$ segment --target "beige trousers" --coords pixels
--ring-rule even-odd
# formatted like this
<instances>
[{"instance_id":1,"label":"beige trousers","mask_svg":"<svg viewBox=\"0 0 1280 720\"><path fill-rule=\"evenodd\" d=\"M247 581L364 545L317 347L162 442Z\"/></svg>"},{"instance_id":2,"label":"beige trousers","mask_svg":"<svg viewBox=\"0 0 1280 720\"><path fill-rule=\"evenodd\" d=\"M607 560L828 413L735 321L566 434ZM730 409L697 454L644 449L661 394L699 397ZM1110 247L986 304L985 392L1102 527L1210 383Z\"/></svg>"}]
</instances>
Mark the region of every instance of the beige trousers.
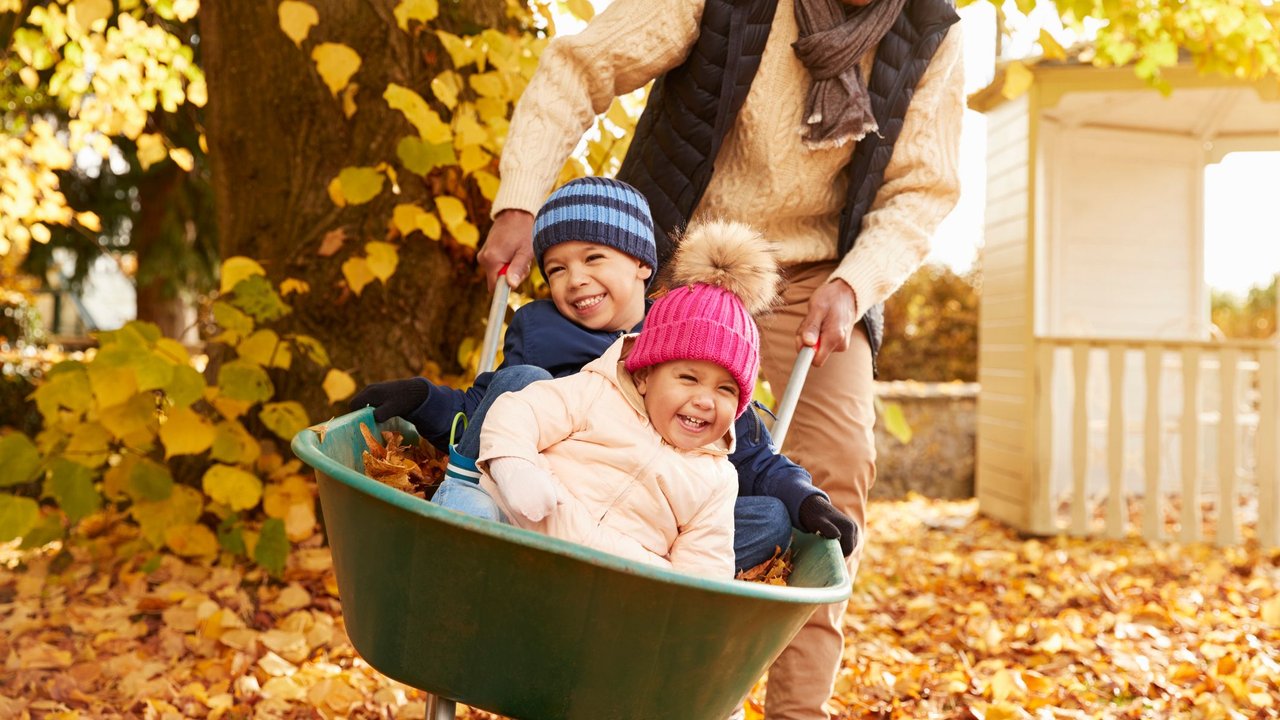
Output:
<instances>
[{"instance_id":1,"label":"beige trousers","mask_svg":"<svg viewBox=\"0 0 1280 720\"><path fill-rule=\"evenodd\" d=\"M874 393L871 352L865 329L859 323L848 350L830 355L822 367L811 369L794 415L783 453L812 473L814 483L829 495L833 504L856 522L862 533L858 546L847 562L851 579L855 575L865 542L865 508L868 491L875 480ZM825 702L830 698L843 653L843 617L847 601L819 608L770 668L766 696L766 720L828 720ZM780 396L795 362L797 329L807 313L809 296L825 282L835 267L835 262L800 265L789 269L782 302L772 313L757 319L761 332L762 370L776 395Z\"/></svg>"}]
</instances>

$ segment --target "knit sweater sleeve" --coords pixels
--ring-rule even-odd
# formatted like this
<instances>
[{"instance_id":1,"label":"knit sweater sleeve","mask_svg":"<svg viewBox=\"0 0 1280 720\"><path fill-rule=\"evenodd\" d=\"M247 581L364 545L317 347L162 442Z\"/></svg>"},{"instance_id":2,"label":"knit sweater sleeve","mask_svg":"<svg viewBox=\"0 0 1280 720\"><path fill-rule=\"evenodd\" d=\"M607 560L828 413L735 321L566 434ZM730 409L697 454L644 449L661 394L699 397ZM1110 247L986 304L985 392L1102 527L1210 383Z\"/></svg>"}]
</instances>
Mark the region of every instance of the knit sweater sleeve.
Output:
<instances>
[{"instance_id":1,"label":"knit sweater sleeve","mask_svg":"<svg viewBox=\"0 0 1280 720\"><path fill-rule=\"evenodd\" d=\"M887 298L920 266L929 251L933 233L955 205L959 195L958 155L964 104L961 28L957 25L949 29L917 87L882 184L868 213L864 216L862 229L853 248L842 260L830 279L844 279L856 292L858 315Z\"/></svg>"},{"instance_id":2,"label":"knit sweater sleeve","mask_svg":"<svg viewBox=\"0 0 1280 720\"><path fill-rule=\"evenodd\" d=\"M637 89L682 62L696 40L704 0L616 0L578 34L558 37L545 48L536 72L517 104L500 161L501 183L492 207L493 214L512 208L534 213L541 206L570 154L597 115L606 111L614 98Z\"/></svg>"}]
</instances>

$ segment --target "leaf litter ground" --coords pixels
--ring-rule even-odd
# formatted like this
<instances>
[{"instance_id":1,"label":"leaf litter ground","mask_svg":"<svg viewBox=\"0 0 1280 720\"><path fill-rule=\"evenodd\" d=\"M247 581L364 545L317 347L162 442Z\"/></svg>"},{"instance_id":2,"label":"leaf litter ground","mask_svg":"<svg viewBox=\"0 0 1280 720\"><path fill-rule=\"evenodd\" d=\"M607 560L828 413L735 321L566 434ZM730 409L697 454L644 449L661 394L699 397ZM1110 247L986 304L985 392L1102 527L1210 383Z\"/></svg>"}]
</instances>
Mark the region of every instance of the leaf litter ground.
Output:
<instances>
[{"instance_id":1,"label":"leaf litter ground","mask_svg":"<svg viewBox=\"0 0 1280 720\"><path fill-rule=\"evenodd\" d=\"M1062 538L1025 540L997 522L976 516L975 503L913 500L871 504L868 547L850 604L845 657L832 707L845 718L1037 718L1280 718L1280 554L1248 544L1239 548ZM120 558L119 548L136 539L123 523L102 522L99 533L74 546L21 555L9 547L0 550L0 719L115 717L165 718L423 718L423 694L381 676L358 657L345 634L329 552L311 542L291 553L283 582L271 582L260 572L186 562L172 556ZM747 717L760 718L765 682L748 698ZM464 718L493 718L487 713L465 709Z\"/></svg>"}]
</instances>

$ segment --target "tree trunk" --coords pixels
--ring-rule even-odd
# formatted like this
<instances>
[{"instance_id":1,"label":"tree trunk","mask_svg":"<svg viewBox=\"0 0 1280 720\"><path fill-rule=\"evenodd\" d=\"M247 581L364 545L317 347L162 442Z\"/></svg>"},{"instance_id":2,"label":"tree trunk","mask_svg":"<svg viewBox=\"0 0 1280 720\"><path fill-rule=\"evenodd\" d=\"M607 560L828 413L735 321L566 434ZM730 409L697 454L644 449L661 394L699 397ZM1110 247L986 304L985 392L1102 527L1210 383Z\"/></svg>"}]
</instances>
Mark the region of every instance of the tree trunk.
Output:
<instances>
[{"instance_id":1,"label":"tree trunk","mask_svg":"<svg viewBox=\"0 0 1280 720\"><path fill-rule=\"evenodd\" d=\"M172 254L155 254L154 249L162 245L165 228L165 217L169 204L183 179L183 172L175 163L162 163L160 167L142 178L138 184L138 198L140 209L131 234L131 246L138 259L136 279L136 299L137 319L157 324L164 336L181 340L188 323L186 301L175 286L172 270L163 266L173 260Z\"/></svg>"},{"instance_id":2,"label":"tree trunk","mask_svg":"<svg viewBox=\"0 0 1280 720\"><path fill-rule=\"evenodd\" d=\"M366 241L386 239L393 205L409 201L430 209L431 184L398 166L399 196L387 189L367 204L337 208L325 189L345 166L371 166L394 159L396 143L414 129L381 98L388 82L409 86L430 100L429 81L443 69L428 62L448 55L424 44L435 37L427 32L416 38L396 27L393 12L397 0L312 0L321 18L299 49L280 29L276 2L203 4L201 14L202 53L208 81L207 131L222 257L243 255L259 259L275 283L292 276L309 282L311 292L287 298L293 309L284 330L312 335L324 343L336 367L352 372L359 384L420 374L429 360L456 371L455 351L464 336L479 333L487 299L483 276L475 266L473 252L415 235L399 244L399 268L385 285L375 280L358 297L345 288L340 266L349 255L363 254ZM355 75L357 112L348 119L317 73L309 54L319 42L342 42L356 51L363 61ZM322 376L299 359L289 373L276 376L278 396L301 400L315 419L344 409L327 405L319 386ZM502 17L503 0L465 0L457 11L470 17ZM323 258L317 253L326 234L341 227L348 239L337 254ZM487 232L487 202L472 217Z\"/></svg>"}]
</instances>

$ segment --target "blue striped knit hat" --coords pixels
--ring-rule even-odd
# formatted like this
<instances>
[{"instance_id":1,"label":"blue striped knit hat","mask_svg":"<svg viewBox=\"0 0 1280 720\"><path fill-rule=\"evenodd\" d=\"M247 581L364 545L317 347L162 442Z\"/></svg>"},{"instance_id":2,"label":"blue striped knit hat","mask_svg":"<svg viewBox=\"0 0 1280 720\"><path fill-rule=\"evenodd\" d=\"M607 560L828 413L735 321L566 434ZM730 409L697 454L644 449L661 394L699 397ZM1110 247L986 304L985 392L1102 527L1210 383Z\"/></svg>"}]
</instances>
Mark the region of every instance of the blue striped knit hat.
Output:
<instances>
[{"instance_id":1,"label":"blue striped knit hat","mask_svg":"<svg viewBox=\"0 0 1280 720\"><path fill-rule=\"evenodd\" d=\"M537 213L534 224L533 250L540 269L546 274L543 262L545 252L554 245L569 241L579 241L608 246L635 258L654 270L646 284L651 283L658 268L653 222L647 200L637 189L626 183L608 178L585 177L570 181L553 192Z\"/></svg>"}]
</instances>

